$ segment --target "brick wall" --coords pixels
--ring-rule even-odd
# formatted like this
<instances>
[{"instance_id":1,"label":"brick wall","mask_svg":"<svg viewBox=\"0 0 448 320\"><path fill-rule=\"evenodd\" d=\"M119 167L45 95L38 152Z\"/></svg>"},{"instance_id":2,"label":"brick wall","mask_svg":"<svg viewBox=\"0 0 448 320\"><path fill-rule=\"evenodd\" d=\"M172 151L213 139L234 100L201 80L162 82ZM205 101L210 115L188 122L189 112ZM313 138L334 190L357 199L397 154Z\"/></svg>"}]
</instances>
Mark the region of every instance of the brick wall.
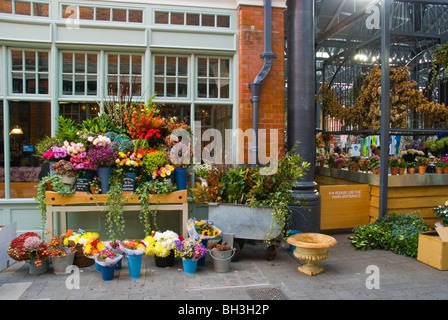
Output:
<instances>
[{"instance_id":1,"label":"brick wall","mask_svg":"<svg viewBox=\"0 0 448 320\"><path fill-rule=\"evenodd\" d=\"M284 80L285 76L284 63L284 8L272 8L272 49L277 57L273 59L272 67L268 75L262 83L259 106L259 129L267 129L267 143L259 143L259 152L269 156L272 148L275 153L275 145L270 143L269 129L275 129L278 133L277 146L278 153L282 154L284 150L285 102ZM252 129L252 114L253 106L251 100L251 92L248 85L253 82L263 65L263 60L260 56L264 51L264 26L263 7L249 6L240 6L238 14L239 36L239 76L238 127L243 130ZM241 140L238 147L239 162L247 162L250 151L246 138L244 144Z\"/></svg>"}]
</instances>

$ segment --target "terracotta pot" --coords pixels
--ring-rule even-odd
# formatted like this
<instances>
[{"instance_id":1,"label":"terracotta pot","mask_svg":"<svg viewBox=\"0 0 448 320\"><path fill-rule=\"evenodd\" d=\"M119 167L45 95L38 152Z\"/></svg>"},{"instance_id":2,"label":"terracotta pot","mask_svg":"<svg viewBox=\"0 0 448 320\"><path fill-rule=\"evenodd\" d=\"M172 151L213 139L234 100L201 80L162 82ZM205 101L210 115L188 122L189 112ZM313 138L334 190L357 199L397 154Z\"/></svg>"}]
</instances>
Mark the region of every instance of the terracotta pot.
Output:
<instances>
[{"instance_id":1,"label":"terracotta pot","mask_svg":"<svg viewBox=\"0 0 448 320\"><path fill-rule=\"evenodd\" d=\"M334 164L334 168L337 169L341 169L343 165L343 163L342 162L338 162Z\"/></svg>"},{"instance_id":2,"label":"terracotta pot","mask_svg":"<svg viewBox=\"0 0 448 320\"><path fill-rule=\"evenodd\" d=\"M415 172L415 168L408 168L408 173L410 174L414 174Z\"/></svg>"},{"instance_id":3,"label":"terracotta pot","mask_svg":"<svg viewBox=\"0 0 448 320\"><path fill-rule=\"evenodd\" d=\"M99 194L100 190L100 189L99 187L91 186L90 188L91 194Z\"/></svg>"},{"instance_id":4,"label":"terracotta pot","mask_svg":"<svg viewBox=\"0 0 448 320\"><path fill-rule=\"evenodd\" d=\"M380 169L376 168L373 168L371 169L373 174L379 174L380 173Z\"/></svg>"},{"instance_id":5,"label":"terracotta pot","mask_svg":"<svg viewBox=\"0 0 448 320\"><path fill-rule=\"evenodd\" d=\"M392 175L397 175L398 173L398 169L400 168L396 167L390 167L391 176Z\"/></svg>"},{"instance_id":6,"label":"terracotta pot","mask_svg":"<svg viewBox=\"0 0 448 320\"><path fill-rule=\"evenodd\" d=\"M439 174L443 174L443 172L444 168L442 167L436 167L436 173Z\"/></svg>"},{"instance_id":7,"label":"terracotta pot","mask_svg":"<svg viewBox=\"0 0 448 320\"><path fill-rule=\"evenodd\" d=\"M326 162L320 162L319 165L320 167L324 167L325 163Z\"/></svg>"},{"instance_id":8,"label":"terracotta pot","mask_svg":"<svg viewBox=\"0 0 448 320\"><path fill-rule=\"evenodd\" d=\"M447 166L443 168L443 173L446 173L444 174L448 173L448 166Z\"/></svg>"},{"instance_id":9,"label":"terracotta pot","mask_svg":"<svg viewBox=\"0 0 448 320\"><path fill-rule=\"evenodd\" d=\"M425 174L427 167L425 166L420 166L416 169L418 169L418 173L421 174Z\"/></svg>"},{"instance_id":10,"label":"terracotta pot","mask_svg":"<svg viewBox=\"0 0 448 320\"><path fill-rule=\"evenodd\" d=\"M401 168L401 166L398 170L398 174L400 175L404 175L406 172L406 168Z\"/></svg>"}]
</instances>

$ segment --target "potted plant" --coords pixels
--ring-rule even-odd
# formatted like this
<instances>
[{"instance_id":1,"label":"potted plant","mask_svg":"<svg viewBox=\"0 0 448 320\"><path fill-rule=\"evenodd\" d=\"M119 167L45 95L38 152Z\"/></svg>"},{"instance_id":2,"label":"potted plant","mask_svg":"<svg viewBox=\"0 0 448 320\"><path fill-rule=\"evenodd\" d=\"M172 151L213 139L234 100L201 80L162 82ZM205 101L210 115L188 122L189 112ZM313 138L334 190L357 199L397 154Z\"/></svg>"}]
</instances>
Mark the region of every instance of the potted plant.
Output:
<instances>
[{"instance_id":1,"label":"potted plant","mask_svg":"<svg viewBox=\"0 0 448 320\"><path fill-rule=\"evenodd\" d=\"M33 232L26 232L12 240L7 250L8 255L12 258L17 261L26 261L30 264L29 273L32 274L41 274L47 272L49 269L49 256L48 245L43 241L41 239L39 235Z\"/></svg>"},{"instance_id":2,"label":"potted plant","mask_svg":"<svg viewBox=\"0 0 448 320\"><path fill-rule=\"evenodd\" d=\"M196 273L198 260L205 256L207 249L201 244L201 240L195 240L192 238L185 238L180 237L179 239L175 241L175 255L182 258L183 267L184 273L192 274Z\"/></svg>"},{"instance_id":3,"label":"potted plant","mask_svg":"<svg viewBox=\"0 0 448 320\"><path fill-rule=\"evenodd\" d=\"M155 256L155 265L158 267L168 267L174 265L174 257L175 241L179 239L178 234L170 230L162 232L154 232L149 236L145 237L144 241L146 246L145 254L151 256Z\"/></svg>"},{"instance_id":4,"label":"potted plant","mask_svg":"<svg viewBox=\"0 0 448 320\"><path fill-rule=\"evenodd\" d=\"M441 158L436 158L435 161L436 173L438 174L442 174L444 173L444 169L447 165L447 162L446 162Z\"/></svg>"},{"instance_id":5,"label":"potted plant","mask_svg":"<svg viewBox=\"0 0 448 320\"><path fill-rule=\"evenodd\" d=\"M407 174L406 173L406 169L408 168L408 164L404 159L400 157L399 162L398 174L401 175Z\"/></svg>"},{"instance_id":6,"label":"potted plant","mask_svg":"<svg viewBox=\"0 0 448 320\"><path fill-rule=\"evenodd\" d=\"M398 173L398 169L400 165L400 158L396 156L390 156L389 159L389 164L391 175L397 175Z\"/></svg>"},{"instance_id":7,"label":"potted plant","mask_svg":"<svg viewBox=\"0 0 448 320\"><path fill-rule=\"evenodd\" d=\"M429 166L430 160L430 159L423 156L418 156L416 157L417 167L419 174L424 174L426 171L428 164Z\"/></svg>"},{"instance_id":8,"label":"potted plant","mask_svg":"<svg viewBox=\"0 0 448 320\"><path fill-rule=\"evenodd\" d=\"M117 156L117 152L113 148L106 143L111 140L106 137L102 137L97 143L92 145L89 149L87 153L88 157L92 162L97 171L101 184L101 193L105 194L109 191L110 185L109 180L112 172L112 168L116 163Z\"/></svg>"},{"instance_id":9,"label":"potted plant","mask_svg":"<svg viewBox=\"0 0 448 320\"><path fill-rule=\"evenodd\" d=\"M343 167L344 163L344 158L338 156L334 158L334 168L339 169L341 169Z\"/></svg>"},{"instance_id":10,"label":"potted plant","mask_svg":"<svg viewBox=\"0 0 448 320\"><path fill-rule=\"evenodd\" d=\"M374 174L379 174L380 166L380 156L376 155L372 155L369 159L369 167Z\"/></svg>"},{"instance_id":11,"label":"potted plant","mask_svg":"<svg viewBox=\"0 0 448 320\"><path fill-rule=\"evenodd\" d=\"M416 166L417 168L417 163L416 161L408 162L406 160L406 165L408 169L408 173L410 174L414 174L415 172Z\"/></svg>"},{"instance_id":12,"label":"potted plant","mask_svg":"<svg viewBox=\"0 0 448 320\"><path fill-rule=\"evenodd\" d=\"M193 168L193 171L194 173L201 181L202 186L207 186L207 179L209 175L209 172L213 170L213 166L210 164L195 164Z\"/></svg>"},{"instance_id":13,"label":"potted plant","mask_svg":"<svg viewBox=\"0 0 448 320\"><path fill-rule=\"evenodd\" d=\"M321 167L323 167L324 166L326 161L326 157L323 155L318 155L316 159L316 163Z\"/></svg>"},{"instance_id":14,"label":"potted plant","mask_svg":"<svg viewBox=\"0 0 448 320\"><path fill-rule=\"evenodd\" d=\"M61 180L64 185L70 188L72 188L74 185L76 181L76 171L74 166L72 162L65 160L60 160L56 162L51 166L51 170L53 170L55 174L61 177Z\"/></svg>"},{"instance_id":15,"label":"potted plant","mask_svg":"<svg viewBox=\"0 0 448 320\"><path fill-rule=\"evenodd\" d=\"M95 176L90 182L89 180L90 190L91 194L99 194L101 189L100 187L101 185L99 178L100 177Z\"/></svg>"}]
</instances>

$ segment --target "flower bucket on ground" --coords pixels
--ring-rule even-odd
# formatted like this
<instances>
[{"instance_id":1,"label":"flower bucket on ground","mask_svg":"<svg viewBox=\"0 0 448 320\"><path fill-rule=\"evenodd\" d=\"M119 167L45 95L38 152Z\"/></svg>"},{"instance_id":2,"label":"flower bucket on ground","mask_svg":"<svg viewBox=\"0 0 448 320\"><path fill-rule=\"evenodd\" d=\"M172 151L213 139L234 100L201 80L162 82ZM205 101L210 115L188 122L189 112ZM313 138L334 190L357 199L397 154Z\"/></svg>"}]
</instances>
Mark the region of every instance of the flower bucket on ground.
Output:
<instances>
[{"instance_id":1,"label":"flower bucket on ground","mask_svg":"<svg viewBox=\"0 0 448 320\"><path fill-rule=\"evenodd\" d=\"M133 240L129 241L123 241L120 245L120 250L124 252L126 255L129 270L130 278L140 278L140 272L142 260L142 256L145 251L146 247L145 243L142 241L138 241Z\"/></svg>"},{"instance_id":2,"label":"flower bucket on ground","mask_svg":"<svg viewBox=\"0 0 448 320\"><path fill-rule=\"evenodd\" d=\"M183 265L185 273L195 273L197 265L198 260L205 256L207 249L201 244L201 240L196 240L192 238L186 238L178 237L180 238L174 242L176 247L175 251L175 255L182 258Z\"/></svg>"},{"instance_id":3,"label":"flower bucket on ground","mask_svg":"<svg viewBox=\"0 0 448 320\"><path fill-rule=\"evenodd\" d=\"M114 271L116 270L116 266L121 260L123 256L113 249L108 249L104 249L95 256L95 263L101 267L102 277L104 281L111 281L114 277Z\"/></svg>"},{"instance_id":4,"label":"flower bucket on ground","mask_svg":"<svg viewBox=\"0 0 448 320\"><path fill-rule=\"evenodd\" d=\"M161 267L168 267L174 265L174 257L175 241L179 239L178 234L170 230L163 232L154 232L149 236L145 237L144 241L146 246L145 254L151 256L155 256L155 262L156 266Z\"/></svg>"}]
</instances>

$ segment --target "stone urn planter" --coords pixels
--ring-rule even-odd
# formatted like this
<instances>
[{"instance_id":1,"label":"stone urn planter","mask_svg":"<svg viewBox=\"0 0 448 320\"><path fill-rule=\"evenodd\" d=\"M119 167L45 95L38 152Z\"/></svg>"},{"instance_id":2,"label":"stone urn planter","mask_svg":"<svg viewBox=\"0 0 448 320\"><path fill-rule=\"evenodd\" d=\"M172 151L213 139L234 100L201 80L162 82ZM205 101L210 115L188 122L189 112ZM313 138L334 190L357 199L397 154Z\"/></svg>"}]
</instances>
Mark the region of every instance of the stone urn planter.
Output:
<instances>
[{"instance_id":1,"label":"stone urn planter","mask_svg":"<svg viewBox=\"0 0 448 320\"><path fill-rule=\"evenodd\" d=\"M295 257L306 262L306 265L298 267L298 271L311 276L325 272L323 268L316 265L316 262L325 260L329 255L328 248L337 244L337 240L332 237L327 235L316 233L301 233L290 236L287 240L288 243L296 247L293 253Z\"/></svg>"}]
</instances>

